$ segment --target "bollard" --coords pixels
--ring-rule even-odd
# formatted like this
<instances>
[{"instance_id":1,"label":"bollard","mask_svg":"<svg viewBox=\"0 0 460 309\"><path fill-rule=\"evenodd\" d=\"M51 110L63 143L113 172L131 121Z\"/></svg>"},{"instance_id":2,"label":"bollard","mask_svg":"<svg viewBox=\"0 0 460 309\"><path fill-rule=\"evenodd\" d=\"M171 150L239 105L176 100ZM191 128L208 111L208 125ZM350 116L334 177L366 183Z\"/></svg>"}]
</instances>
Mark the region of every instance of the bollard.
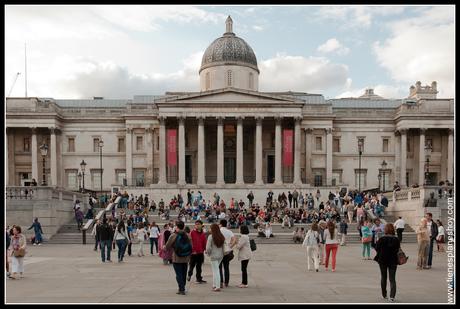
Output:
<instances>
[{"instance_id":1,"label":"bollard","mask_svg":"<svg viewBox=\"0 0 460 309\"><path fill-rule=\"evenodd\" d=\"M86 242L86 229L82 229L82 235L83 243L85 246Z\"/></svg>"}]
</instances>

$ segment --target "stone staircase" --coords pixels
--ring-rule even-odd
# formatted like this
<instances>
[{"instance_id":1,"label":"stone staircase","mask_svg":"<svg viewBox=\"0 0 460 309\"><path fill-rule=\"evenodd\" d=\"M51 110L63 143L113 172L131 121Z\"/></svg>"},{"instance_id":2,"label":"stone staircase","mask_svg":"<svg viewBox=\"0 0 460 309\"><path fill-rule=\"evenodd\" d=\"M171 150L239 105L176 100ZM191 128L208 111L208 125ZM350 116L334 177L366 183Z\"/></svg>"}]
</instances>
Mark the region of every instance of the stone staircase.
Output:
<instances>
[{"instance_id":1,"label":"stone staircase","mask_svg":"<svg viewBox=\"0 0 460 309\"><path fill-rule=\"evenodd\" d=\"M250 227L250 237L256 240L256 243L265 244L293 244L293 233L297 227L303 227L307 232L311 224L296 224L290 228L286 227L282 228L280 223L274 223L272 226L272 231L274 236L269 239L262 237L257 237L257 229ZM61 227L58 232L47 242L51 244L82 244L82 232L78 231L77 226L75 222L71 222ZM163 225L167 223L171 220L176 221L178 216L176 211L171 211L170 216L170 220L164 220L159 217L157 211L149 215L149 222L155 221L159 226L162 231ZM346 239L347 243L360 243L359 233L357 229L357 223L348 224L348 233ZM416 234L410 226L407 223L403 234L403 243L416 243ZM92 230L87 230L86 239L87 244L94 244L94 237L90 234ZM190 220L185 223L192 230L194 226L194 220ZM391 216L384 217L387 222L393 222L397 219ZM230 229L237 235L239 235L239 229ZM202 220L208 229L210 224L205 221L207 220Z\"/></svg>"}]
</instances>

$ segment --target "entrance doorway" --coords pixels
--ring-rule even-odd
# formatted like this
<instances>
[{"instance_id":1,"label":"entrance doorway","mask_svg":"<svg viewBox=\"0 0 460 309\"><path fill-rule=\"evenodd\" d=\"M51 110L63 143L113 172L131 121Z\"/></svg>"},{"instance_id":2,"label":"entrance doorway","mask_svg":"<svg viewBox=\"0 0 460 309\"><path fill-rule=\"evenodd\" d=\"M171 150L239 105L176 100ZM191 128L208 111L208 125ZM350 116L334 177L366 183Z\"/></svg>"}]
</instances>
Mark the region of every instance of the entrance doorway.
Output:
<instances>
[{"instance_id":1,"label":"entrance doorway","mask_svg":"<svg viewBox=\"0 0 460 309\"><path fill-rule=\"evenodd\" d=\"M186 183L192 183L192 160L191 155L186 155L185 158L185 179Z\"/></svg>"},{"instance_id":2,"label":"entrance doorway","mask_svg":"<svg viewBox=\"0 0 460 309\"><path fill-rule=\"evenodd\" d=\"M274 183L275 175L275 156L273 155L267 155L267 183Z\"/></svg>"},{"instance_id":3,"label":"entrance doorway","mask_svg":"<svg viewBox=\"0 0 460 309\"><path fill-rule=\"evenodd\" d=\"M429 173L425 173L426 181L427 183L425 184L433 186L438 184L438 180L437 173L435 172L427 172Z\"/></svg>"},{"instance_id":4,"label":"entrance doorway","mask_svg":"<svg viewBox=\"0 0 460 309\"><path fill-rule=\"evenodd\" d=\"M224 179L225 183L235 183L236 181L236 158L234 157L226 157L228 158L224 158Z\"/></svg>"}]
</instances>

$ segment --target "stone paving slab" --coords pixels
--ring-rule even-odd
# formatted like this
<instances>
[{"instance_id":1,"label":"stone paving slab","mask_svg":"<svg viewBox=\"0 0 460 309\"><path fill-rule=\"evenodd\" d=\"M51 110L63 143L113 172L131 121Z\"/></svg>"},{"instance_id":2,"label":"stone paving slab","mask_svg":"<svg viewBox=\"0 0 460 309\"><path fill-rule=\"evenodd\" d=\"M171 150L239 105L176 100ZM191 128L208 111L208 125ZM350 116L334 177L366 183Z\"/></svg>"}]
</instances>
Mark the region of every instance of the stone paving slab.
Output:
<instances>
[{"instance_id":1,"label":"stone paving slab","mask_svg":"<svg viewBox=\"0 0 460 309\"><path fill-rule=\"evenodd\" d=\"M6 280L6 303L208 303L385 303L380 296L380 276L377 262L371 261L364 261L360 259L361 245L355 244L339 247L337 257L337 269L335 273L327 272L321 267L319 273L307 271L305 250L297 245L260 245L248 266L249 289L236 288L241 279L240 265L236 257L231 263L231 273L230 286L219 293L211 292L212 274L208 257L203 268L204 279L209 283L203 284L187 283L187 296L176 295L177 287L173 266L163 265L159 256L125 257L126 263L102 263L99 252L92 251L92 245L45 245L38 247L28 247L28 253L25 259L25 278L18 280ZM447 303L447 254L434 252L433 269L416 271L416 244L405 244L403 248L410 257L408 264L398 267L397 276L397 303ZM133 245L133 253L137 252L137 245ZM113 261L117 258L116 251L112 255Z\"/></svg>"}]
</instances>

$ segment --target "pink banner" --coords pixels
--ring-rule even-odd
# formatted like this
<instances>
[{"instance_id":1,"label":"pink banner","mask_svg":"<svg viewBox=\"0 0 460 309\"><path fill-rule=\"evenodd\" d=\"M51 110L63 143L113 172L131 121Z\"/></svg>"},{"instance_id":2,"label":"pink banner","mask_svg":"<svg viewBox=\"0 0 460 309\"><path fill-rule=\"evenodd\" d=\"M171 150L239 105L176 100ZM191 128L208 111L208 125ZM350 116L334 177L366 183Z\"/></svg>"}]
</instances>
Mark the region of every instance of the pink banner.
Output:
<instances>
[{"instance_id":1,"label":"pink banner","mask_svg":"<svg viewBox=\"0 0 460 309\"><path fill-rule=\"evenodd\" d=\"M167 136L167 158L168 166L176 166L177 164L176 140L177 134L177 130L175 129L168 129Z\"/></svg>"},{"instance_id":2,"label":"pink banner","mask_svg":"<svg viewBox=\"0 0 460 309\"><path fill-rule=\"evenodd\" d=\"M292 166L293 164L293 130L284 129L283 134L283 166Z\"/></svg>"}]
</instances>

